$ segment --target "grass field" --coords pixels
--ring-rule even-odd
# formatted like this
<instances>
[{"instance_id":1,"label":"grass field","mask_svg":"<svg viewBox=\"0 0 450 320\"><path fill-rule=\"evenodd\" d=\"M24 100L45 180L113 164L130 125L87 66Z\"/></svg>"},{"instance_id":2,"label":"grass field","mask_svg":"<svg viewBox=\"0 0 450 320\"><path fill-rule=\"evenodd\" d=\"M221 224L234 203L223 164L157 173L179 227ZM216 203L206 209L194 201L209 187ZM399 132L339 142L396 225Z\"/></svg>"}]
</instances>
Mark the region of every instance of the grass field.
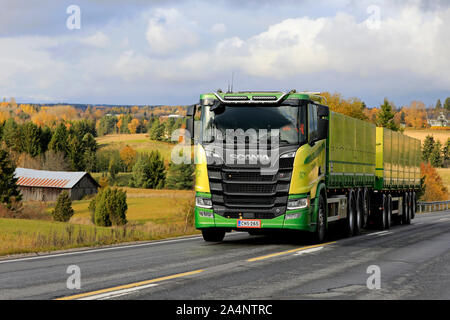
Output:
<instances>
[{"instance_id":1,"label":"grass field","mask_svg":"<svg viewBox=\"0 0 450 320\"><path fill-rule=\"evenodd\" d=\"M124 188L127 192L127 199L128 207L127 216L128 224L123 227L114 227L110 228L94 226L90 220L90 214L88 207L90 200L73 201L72 206L75 212L69 223L56 222L45 220L11 219L0 218L0 255L49 251L87 246L107 245L124 242L158 239L197 233L192 223L192 216L187 215L190 211L193 204L194 191L137 189L131 188ZM50 213L55 203L49 203L45 212ZM34 204L25 203L30 206Z\"/></svg>"},{"instance_id":2,"label":"grass field","mask_svg":"<svg viewBox=\"0 0 450 320\"><path fill-rule=\"evenodd\" d=\"M437 168L437 170L447 188L450 193L450 168Z\"/></svg>"},{"instance_id":3,"label":"grass field","mask_svg":"<svg viewBox=\"0 0 450 320\"><path fill-rule=\"evenodd\" d=\"M154 150L158 150L163 157L166 163L170 162L171 156L171 152L175 144L164 142L150 140L148 134L143 134L116 134L108 135L96 138L98 144L100 148L111 149L120 149L127 145L139 152L149 152Z\"/></svg>"},{"instance_id":4,"label":"grass field","mask_svg":"<svg viewBox=\"0 0 450 320\"><path fill-rule=\"evenodd\" d=\"M439 140L442 144L446 144L445 143L450 136L450 130L438 130L424 129L422 130L406 130L405 129L404 134L420 140L423 142L425 139L427 135L429 135L433 136L435 140Z\"/></svg>"}]
</instances>

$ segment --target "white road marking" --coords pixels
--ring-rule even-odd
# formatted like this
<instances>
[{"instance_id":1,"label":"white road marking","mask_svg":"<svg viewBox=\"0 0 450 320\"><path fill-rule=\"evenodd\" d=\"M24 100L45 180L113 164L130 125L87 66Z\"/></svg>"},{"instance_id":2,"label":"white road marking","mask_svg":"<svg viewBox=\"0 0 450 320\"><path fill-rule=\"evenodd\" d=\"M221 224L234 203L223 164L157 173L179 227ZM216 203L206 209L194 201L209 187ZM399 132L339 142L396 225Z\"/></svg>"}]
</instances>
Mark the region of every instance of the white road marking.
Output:
<instances>
[{"instance_id":1,"label":"white road marking","mask_svg":"<svg viewBox=\"0 0 450 320\"><path fill-rule=\"evenodd\" d=\"M316 247L318 248L313 248L300 251L294 254L294 255L298 256L302 255L306 253L310 253L322 250L324 248L322 247Z\"/></svg>"},{"instance_id":2,"label":"white road marking","mask_svg":"<svg viewBox=\"0 0 450 320\"><path fill-rule=\"evenodd\" d=\"M446 221L450 220L450 218L442 218L437 221Z\"/></svg>"},{"instance_id":3,"label":"white road marking","mask_svg":"<svg viewBox=\"0 0 450 320\"><path fill-rule=\"evenodd\" d=\"M113 298L125 295L141 290L151 287L154 287L159 285L157 284L147 284L149 285L145 285L137 287L127 289L123 289L115 291L95 295L82 298L78 299L81 300L97 300L102 299L100 300Z\"/></svg>"},{"instance_id":4,"label":"white road marking","mask_svg":"<svg viewBox=\"0 0 450 320\"><path fill-rule=\"evenodd\" d=\"M390 234L394 233L392 232L394 231L390 231L384 230L386 231L381 231L367 234L367 236L382 236Z\"/></svg>"},{"instance_id":5,"label":"white road marking","mask_svg":"<svg viewBox=\"0 0 450 320\"><path fill-rule=\"evenodd\" d=\"M202 236L194 236L196 237L191 237L179 239L167 240L158 241L139 244L127 245L105 248L94 249L90 249L83 251L69 252L57 254L51 254L39 256L20 258L0 261L0 264L25 261L41 259L52 258L64 256L76 255L83 254L100 252L104 251L108 251L124 249L133 248L163 244L177 242L189 241L191 240L202 239ZM242 235L241 233L233 233L225 236L226 238L231 236Z\"/></svg>"}]
</instances>

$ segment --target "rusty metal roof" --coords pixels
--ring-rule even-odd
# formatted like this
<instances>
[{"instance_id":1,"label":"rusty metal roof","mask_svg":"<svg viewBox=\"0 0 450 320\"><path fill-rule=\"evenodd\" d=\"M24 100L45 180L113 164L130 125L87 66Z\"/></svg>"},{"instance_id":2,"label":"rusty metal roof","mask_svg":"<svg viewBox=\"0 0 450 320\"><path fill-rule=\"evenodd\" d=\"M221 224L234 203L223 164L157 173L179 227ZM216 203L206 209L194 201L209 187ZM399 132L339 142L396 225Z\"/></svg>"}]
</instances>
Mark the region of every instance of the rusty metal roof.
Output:
<instances>
[{"instance_id":1,"label":"rusty metal roof","mask_svg":"<svg viewBox=\"0 0 450 320\"><path fill-rule=\"evenodd\" d=\"M24 168L16 168L15 173L15 177L18 178L17 184L18 186L41 187L61 188L70 189L77 183L86 175L89 173L83 172L76 172L54 171L37 170Z\"/></svg>"}]
</instances>

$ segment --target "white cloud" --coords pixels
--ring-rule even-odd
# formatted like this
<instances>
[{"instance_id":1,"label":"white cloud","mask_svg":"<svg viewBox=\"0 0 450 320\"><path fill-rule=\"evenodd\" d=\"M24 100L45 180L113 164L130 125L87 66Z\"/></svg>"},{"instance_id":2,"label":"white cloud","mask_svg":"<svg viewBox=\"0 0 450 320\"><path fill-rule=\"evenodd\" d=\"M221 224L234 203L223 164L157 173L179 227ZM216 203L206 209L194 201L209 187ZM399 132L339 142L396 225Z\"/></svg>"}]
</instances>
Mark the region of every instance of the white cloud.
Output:
<instances>
[{"instance_id":1,"label":"white cloud","mask_svg":"<svg viewBox=\"0 0 450 320\"><path fill-rule=\"evenodd\" d=\"M100 31L99 31L94 34L90 36L80 39L81 43L95 47L102 48L106 48L110 43L109 37L102 32Z\"/></svg>"},{"instance_id":2,"label":"white cloud","mask_svg":"<svg viewBox=\"0 0 450 320\"><path fill-rule=\"evenodd\" d=\"M225 33L227 29L225 25L226 24L220 23L215 23L211 28L211 33L218 35Z\"/></svg>"},{"instance_id":3,"label":"white cloud","mask_svg":"<svg viewBox=\"0 0 450 320\"><path fill-rule=\"evenodd\" d=\"M146 34L146 38L151 48L152 52L159 54L165 54L172 53L182 48L187 48L195 46L199 41L198 36L194 30L195 28L195 23L189 21L176 9L157 9L154 14L149 20Z\"/></svg>"}]
</instances>

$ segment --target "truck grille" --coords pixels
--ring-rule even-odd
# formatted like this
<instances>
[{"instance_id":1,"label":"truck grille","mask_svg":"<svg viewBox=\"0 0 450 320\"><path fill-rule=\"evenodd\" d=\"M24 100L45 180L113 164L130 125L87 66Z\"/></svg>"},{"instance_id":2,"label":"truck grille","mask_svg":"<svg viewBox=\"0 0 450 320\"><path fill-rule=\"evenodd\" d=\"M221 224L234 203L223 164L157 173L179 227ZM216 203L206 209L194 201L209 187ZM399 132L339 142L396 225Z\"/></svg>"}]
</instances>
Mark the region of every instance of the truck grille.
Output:
<instances>
[{"instance_id":1,"label":"truck grille","mask_svg":"<svg viewBox=\"0 0 450 320\"><path fill-rule=\"evenodd\" d=\"M288 158L286 159L280 159L278 171L268 175L262 175L259 168L252 167L224 166L208 165L208 172L212 197L213 206L215 213L227 218L237 218L241 217L251 219L272 219L285 213L294 158Z\"/></svg>"}]
</instances>

